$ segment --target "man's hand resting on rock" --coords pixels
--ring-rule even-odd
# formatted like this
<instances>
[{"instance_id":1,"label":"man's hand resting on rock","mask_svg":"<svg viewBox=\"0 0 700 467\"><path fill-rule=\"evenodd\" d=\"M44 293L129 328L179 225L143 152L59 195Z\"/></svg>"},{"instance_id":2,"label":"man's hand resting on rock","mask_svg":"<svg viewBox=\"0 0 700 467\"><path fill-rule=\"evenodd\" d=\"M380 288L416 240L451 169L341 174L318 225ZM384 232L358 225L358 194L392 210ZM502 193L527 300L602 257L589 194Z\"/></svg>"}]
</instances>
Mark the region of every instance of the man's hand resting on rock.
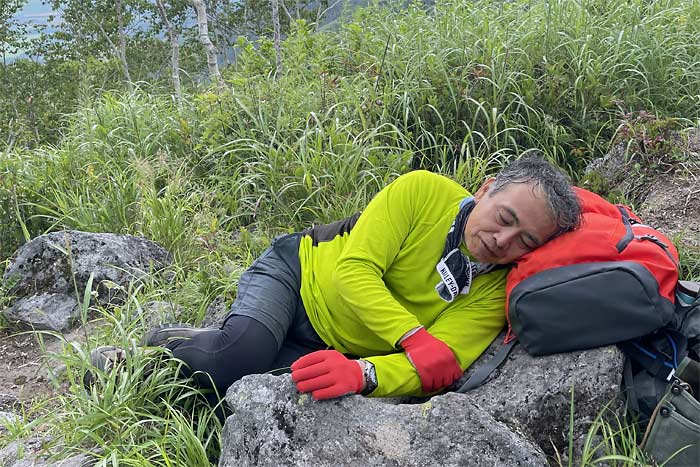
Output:
<instances>
[{"instance_id":1,"label":"man's hand resting on rock","mask_svg":"<svg viewBox=\"0 0 700 467\"><path fill-rule=\"evenodd\" d=\"M364 388L365 381L361 363L357 360L351 360L336 350L320 350L301 357L292 364L292 379L300 392L311 392L314 400L321 400L335 398L350 394L360 394Z\"/></svg>"}]
</instances>

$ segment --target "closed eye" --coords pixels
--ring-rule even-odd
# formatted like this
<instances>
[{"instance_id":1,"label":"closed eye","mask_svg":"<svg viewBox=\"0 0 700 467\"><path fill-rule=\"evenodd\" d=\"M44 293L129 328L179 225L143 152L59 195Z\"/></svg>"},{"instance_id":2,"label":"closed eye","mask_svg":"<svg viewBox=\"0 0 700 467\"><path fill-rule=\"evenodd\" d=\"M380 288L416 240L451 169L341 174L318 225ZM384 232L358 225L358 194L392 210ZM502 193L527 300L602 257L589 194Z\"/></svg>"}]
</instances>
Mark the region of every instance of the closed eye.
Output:
<instances>
[{"instance_id":1,"label":"closed eye","mask_svg":"<svg viewBox=\"0 0 700 467\"><path fill-rule=\"evenodd\" d=\"M512 224L512 219L506 219L503 215L499 213L498 216L498 220L499 224L506 226L508 226Z\"/></svg>"},{"instance_id":2,"label":"closed eye","mask_svg":"<svg viewBox=\"0 0 700 467\"><path fill-rule=\"evenodd\" d=\"M520 236L520 242L523 246L529 250L533 250L540 246L540 242L528 232L525 232L524 234Z\"/></svg>"},{"instance_id":3,"label":"closed eye","mask_svg":"<svg viewBox=\"0 0 700 467\"><path fill-rule=\"evenodd\" d=\"M527 241L526 237L520 237L519 239L521 246L525 249L530 250L532 250L536 247Z\"/></svg>"}]
</instances>

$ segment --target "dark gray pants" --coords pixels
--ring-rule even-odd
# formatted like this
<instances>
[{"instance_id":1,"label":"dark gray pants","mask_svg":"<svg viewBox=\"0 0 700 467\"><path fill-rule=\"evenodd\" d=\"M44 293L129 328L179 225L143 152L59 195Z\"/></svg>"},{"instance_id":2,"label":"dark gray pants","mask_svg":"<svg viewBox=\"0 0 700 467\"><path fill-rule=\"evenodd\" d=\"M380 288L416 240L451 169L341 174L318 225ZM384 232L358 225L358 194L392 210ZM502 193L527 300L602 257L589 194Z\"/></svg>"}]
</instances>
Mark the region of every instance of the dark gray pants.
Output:
<instances>
[{"instance_id":1,"label":"dark gray pants","mask_svg":"<svg viewBox=\"0 0 700 467\"><path fill-rule=\"evenodd\" d=\"M276 238L271 245L240 277L237 296L230 313L218 331L201 333L188 340L174 340L167 345L172 351L174 356L188 364L188 375L193 375L200 386L207 388L215 387L222 395L231 384L245 375L287 368L299 357L313 351L328 348L315 331L309 321L299 293L301 278L298 250L301 234L291 234Z\"/></svg>"}]
</instances>

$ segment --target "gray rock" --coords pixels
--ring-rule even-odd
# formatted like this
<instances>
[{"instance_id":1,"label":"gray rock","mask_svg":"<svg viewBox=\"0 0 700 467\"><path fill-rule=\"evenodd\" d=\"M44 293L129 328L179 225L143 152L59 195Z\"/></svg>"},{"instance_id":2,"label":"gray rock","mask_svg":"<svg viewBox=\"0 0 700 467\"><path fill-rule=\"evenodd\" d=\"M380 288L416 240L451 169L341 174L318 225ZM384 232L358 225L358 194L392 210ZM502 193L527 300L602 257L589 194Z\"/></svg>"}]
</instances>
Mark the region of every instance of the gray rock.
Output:
<instances>
[{"instance_id":1,"label":"gray rock","mask_svg":"<svg viewBox=\"0 0 700 467\"><path fill-rule=\"evenodd\" d=\"M21 247L12 258L3 277L3 285L8 289L7 296L11 298L10 306L3 312L8 319L33 328L61 331L66 330L79 314L77 303L81 300L90 275L94 273L93 290L96 294L96 304L119 303L129 285L154 271L160 270L171 262L170 254L154 242L133 236L104 233L90 233L75 231L49 233L36 238Z\"/></svg>"},{"instance_id":2,"label":"gray rock","mask_svg":"<svg viewBox=\"0 0 700 467\"><path fill-rule=\"evenodd\" d=\"M186 313L185 309L179 305L170 302L158 301L151 301L146 303L142 306L143 318L146 327L150 328L164 324L181 322ZM223 320L228 314L229 310L226 306L223 296L217 296L208 306L202 321L198 326L205 328L218 328L222 324Z\"/></svg>"},{"instance_id":3,"label":"gray rock","mask_svg":"<svg viewBox=\"0 0 700 467\"><path fill-rule=\"evenodd\" d=\"M506 362L484 385L471 391L466 395L496 419L524 432L540 446L547 455L554 455L555 448L565 460L567 454L572 390L574 401L574 457L579 459L583 441L593 420L607 406L610 410L609 415L619 415L621 407L620 388L624 356L615 346L537 357L529 356L521 346L516 346ZM500 346L503 340L499 337L466 374L467 376L492 356Z\"/></svg>"},{"instance_id":4,"label":"gray rock","mask_svg":"<svg viewBox=\"0 0 700 467\"><path fill-rule=\"evenodd\" d=\"M614 186L624 181L633 169L635 165L641 162L642 158L640 154L634 152L630 153L627 150L627 145L623 143L618 143L613 145L607 154L600 158L595 159L586 166L584 173L588 175L594 172L598 174L609 186Z\"/></svg>"},{"instance_id":5,"label":"gray rock","mask_svg":"<svg viewBox=\"0 0 700 467\"><path fill-rule=\"evenodd\" d=\"M147 328L151 328L166 323L175 323L180 321L180 315L184 312L183 308L170 302L158 301L149 301L142 306L143 316L144 322Z\"/></svg>"},{"instance_id":6,"label":"gray rock","mask_svg":"<svg viewBox=\"0 0 700 467\"><path fill-rule=\"evenodd\" d=\"M13 441L0 450L0 466L5 467L10 467L16 465L20 455L21 446L19 442Z\"/></svg>"},{"instance_id":7,"label":"gray rock","mask_svg":"<svg viewBox=\"0 0 700 467\"><path fill-rule=\"evenodd\" d=\"M44 440L36 438L24 440L13 441L0 450L0 467L86 467L92 464L89 457L85 455L72 456L67 458L55 460L50 459L43 450Z\"/></svg>"},{"instance_id":8,"label":"gray rock","mask_svg":"<svg viewBox=\"0 0 700 467\"><path fill-rule=\"evenodd\" d=\"M369 398L351 396L329 401L314 402L310 396L296 391L289 376L253 375L234 383L227 393L226 399L233 412L226 422L222 436L222 450L219 467L278 466L338 467L363 465L382 466L422 466L429 465L452 466L547 466L546 460L541 450L523 437L494 419L463 395L452 393L434 398L424 404L406 405L391 405Z\"/></svg>"},{"instance_id":9,"label":"gray rock","mask_svg":"<svg viewBox=\"0 0 700 467\"><path fill-rule=\"evenodd\" d=\"M19 421L19 417L16 414L9 412L0 411L0 434L7 432L7 425L15 423ZM3 465L1 462L0 466Z\"/></svg>"},{"instance_id":10,"label":"gray rock","mask_svg":"<svg viewBox=\"0 0 700 467\"><path fill-rule=\"evenodd\" d=\"M474 452L483 453L484 446L498 445L508 450L522 441L531 446L527 439L549 456L559 455L567 463L572 390L574 405L574 464L580 458L583 443L593 420L608 406L610 416L620 414L620 389L623 355L615 346L541 357L530 357L521 347L517 347L503 366L482 386L464 395L449 393L418 404L399 404L406 401L417 402L416 398L382 400L347 397L336 401L315 403L307 396L296 393L287 378L277 379L267 376L250 376L234 384L227 394L227 401L235 413L227 420L220 466L244 465L421 465L416 459L434 459L428 465L538 465L540 457L526 457L531 464L509 458L500 460L498 451L489 451L484 459L474 460ZM407 440L403 445L398 441L386 444L392 449L405 449L416 456L394 457L379 449L377 430L394 431L396 439ZM499 337L471 369L463 380L499 349L502 341ZM499 431L505 428L512 430L517 443ZM482 436L469 431L477 421ZM416 412L425 415L417 429ZM337 458L348 459L347 464L337 464ZM490 416L500 423L493 425Z\"/></svg>"},{"instance_id":11,"label":"gray rock","mask_svg":"<svg viewBox=\"0 0 700 467\"><path fill-rule=\"evenodd\" d=\"M28 324L35 329L42 330L65 330L70 328L71 324L75 321L79 314L78 304L75 298L66 294L54 293L43 293L45 294L32 295L16 301L14 305L6 309L3 313L6 319L11 322L19 322Z\"/></svg>"},{"instance_id":12,"label":"gray rock","mask_svg":"<svg viewBox=\"0 0 700 467\"><path fill-rule=\"evenodd\" d=\"M8 423L6 422L12 423L18 420L19 418L16 414L9 412L0 411L0 424L3 423Z\"/></svg>"},{"instance_id":13,"label":"gray rock","mask_svg":"<svg viewBox=\"0 0 700 467\"><path fill-rule=\"evenodd\" d=\"M229 313L229 309L226 305L224 297L218 294L211 302L207 308L206 312L201 324L202 327L219 327L222 323L224 319Z\"/></svg>"}]
</instances>

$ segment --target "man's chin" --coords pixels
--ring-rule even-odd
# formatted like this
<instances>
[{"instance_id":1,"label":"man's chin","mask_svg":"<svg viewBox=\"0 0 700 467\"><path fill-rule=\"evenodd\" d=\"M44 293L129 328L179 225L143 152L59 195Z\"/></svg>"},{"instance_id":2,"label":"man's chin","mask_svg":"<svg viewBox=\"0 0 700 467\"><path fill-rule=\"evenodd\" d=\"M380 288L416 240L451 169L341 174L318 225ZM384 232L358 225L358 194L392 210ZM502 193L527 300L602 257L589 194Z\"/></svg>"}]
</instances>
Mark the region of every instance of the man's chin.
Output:
<instances>
[{"instance_id":1,"label":"man's chin","mask_svg":"<svg viewBox=\"0 0 700 467\"><path fill-rule=\"evenodd\" d=\"M480 251L478 252L472 253L473 257L475 258L477 262L488 264L499 264L498 260L495 256L491 254L486 251Z\"/></svg>"},{"instance_id":2,"label":"man's chin","mask_svg":"<svg viewBox=\"0 0 700 467\"><path fill-rule=\"evenodd\" d=\"M475 253L472 253L473 257L480 263L492 264L505 265L512 264L515 260L510 258L500 257L495 255L486 250Z\"/></svg>"},{"instance_id":3,"label":"man's chin","mask_svg":"<svg viewBox=\"0 0 700 467\"><path fill-rule=\"evenodd\" d=\"M471 255L476 261L480 263L491 264L507 264L502 258L491 252L484 242L477 236L474 237L472 237L472 243L473 247L469 250Z\"/></svg>"},{"instance_id":4,"label":"man's chin","mask_svg":"<svg viewBox=\"0 0 700 467\"><path fill-rule=\"evenodd\" d=\"M499 257L490 251L486 246L483 241L479 240L480 244L479 246L473 254L478 262L485 263L500 264Z\"/></svg>"}]
</instances>

